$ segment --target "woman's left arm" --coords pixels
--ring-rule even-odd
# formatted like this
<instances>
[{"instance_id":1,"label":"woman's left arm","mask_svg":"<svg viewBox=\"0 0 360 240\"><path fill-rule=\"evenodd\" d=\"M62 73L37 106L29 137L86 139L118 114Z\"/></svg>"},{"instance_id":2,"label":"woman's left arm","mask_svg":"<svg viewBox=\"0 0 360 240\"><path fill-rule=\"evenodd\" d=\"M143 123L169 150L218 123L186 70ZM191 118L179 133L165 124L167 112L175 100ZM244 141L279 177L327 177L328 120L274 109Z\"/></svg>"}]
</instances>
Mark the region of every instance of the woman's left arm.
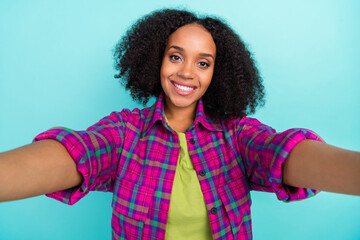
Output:
<instances>
[{"instance_id":1,"label":"woman's left arm","mask_svg":"<svg viewBox=\"0 0 360 240\"><path fill-rule=\"evenodd\" d=\"M290 186L309 188L331 192L355 195L360 195L360 152L346 150L313 140L304 140L296 145L283 165L283 183Z\"/></svg>"}]
</instances>

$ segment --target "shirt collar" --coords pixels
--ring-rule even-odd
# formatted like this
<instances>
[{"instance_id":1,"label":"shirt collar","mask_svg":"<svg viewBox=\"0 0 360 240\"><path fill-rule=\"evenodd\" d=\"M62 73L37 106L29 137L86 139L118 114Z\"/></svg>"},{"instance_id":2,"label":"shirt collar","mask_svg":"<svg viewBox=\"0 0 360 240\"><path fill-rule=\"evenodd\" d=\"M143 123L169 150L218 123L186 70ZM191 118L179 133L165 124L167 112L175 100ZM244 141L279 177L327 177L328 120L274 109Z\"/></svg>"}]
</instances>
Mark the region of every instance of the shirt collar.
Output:
<instances>
[{"instance_id":1,"label":"shirt collar","mask_svg":"<svg viewBox=\"0 0 360 240\"><path fill-rule=\"evenodd\" d=\"M147 132L148 130L152 128L156 121L161 121L164 126L170 131L173 131L170 127L166 122L164 115L164 93L162 92L154 104L150 107L145 115L145 121L143 131L143 137ZM204 112L204 108L202 99L199 99L197 106L196 115L195 120L193 124L190 128L191 129L195 128L199 123L204 127L210 131L223 131L223 126L222 128L221 122L217 122L210 119Z\"/></svg>"}]
</instances>

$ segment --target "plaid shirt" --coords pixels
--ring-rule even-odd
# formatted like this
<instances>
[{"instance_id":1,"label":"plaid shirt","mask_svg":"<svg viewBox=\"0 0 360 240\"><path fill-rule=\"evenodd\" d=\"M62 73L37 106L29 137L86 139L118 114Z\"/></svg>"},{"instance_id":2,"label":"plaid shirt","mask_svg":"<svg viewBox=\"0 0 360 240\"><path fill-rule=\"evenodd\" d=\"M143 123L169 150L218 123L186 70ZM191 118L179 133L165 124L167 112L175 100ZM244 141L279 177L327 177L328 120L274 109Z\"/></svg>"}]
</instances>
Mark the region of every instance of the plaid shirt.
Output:
<instances>
[{"instance_id":1,"label":"plaid shirt","mask_svg":"<svg viewBox=\"0 0 360 240\"><path fill-rule=\"evenodd\" d=\"M177 135L165 121L163 111L164 97L162 93L156 103L151 107L140 110L136 108L132 111L125 109L120 112L115 112L96 123L85 131L75 131L65 128L57 128L51 129L37 136L34 141L45 139L55 139L64 145L76 163L78 171L83 175L84 181L78 188L48 194L48 196L68 204L72 205L91 191L113 191L112 239L164 239L172 186L179 153L179 140ZM293 147L300 141L308 138L322 141L315 133L304 129L291 129L280 133L252 118L246 117L218 122L213 122L204 113L202 99L198 103L195 121L186 132L186 137L190 156L196 170L207 208L214 240L252 239L252 233L250 207L251 203L250 190L275 192L279 200L286 201L300 200L315 195L315 190L283 186L282 181L282 165Z\"/></svg>"}]
</instances>

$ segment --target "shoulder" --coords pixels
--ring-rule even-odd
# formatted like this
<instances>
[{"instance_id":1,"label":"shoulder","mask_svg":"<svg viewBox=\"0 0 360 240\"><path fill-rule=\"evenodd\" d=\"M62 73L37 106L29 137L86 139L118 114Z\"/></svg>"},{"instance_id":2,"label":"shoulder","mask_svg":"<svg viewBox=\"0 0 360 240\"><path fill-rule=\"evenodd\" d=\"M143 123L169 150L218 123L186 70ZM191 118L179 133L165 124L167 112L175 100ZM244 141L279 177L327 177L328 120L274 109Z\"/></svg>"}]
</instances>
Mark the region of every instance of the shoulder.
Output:
<instances>
[{"instance_id":1,"label":"shoulder","mask_svg":"<svg viewBox=\"0 0 360 240\"><path fill-rule=\"evenodd\" d=\"M142 132L151 121L152 123L154 112L154 108L152 107L147 107L142 109L136 108L132 109L132 110L125 108L123 109L119 112L112 112L110 115L111 119L118 125L121 124L124 129L127 128L134 130L132 131Z\"/></svg>"},{"instance_id":2,"label":"shoulder","mask_svg":"<svg viewBox=\"0 0 360 240\"><path fill-rule=\"evenodd\" d=\"M147 108L141 109L136 108L132 110L125 108L120 111L114 111L112 112L108 115L104 117L98 122L92 126L91 126L86 130L92 130L93 128L97 128L112 127L110 126L116 127L120 127L124 128L129 123L136 125L146 116L148 115L147 112L149 110L145 109Z\"/></svg>"},{"instance_id":3,"label":"shoulder","mask_svg":"<svg viewBox=\"0 0 360 240\"><path fill-rule=\"evenodd\" d=\"M108 117L113 120L117 122L124 122L122 123L130 122L135 123L149 118L150 107L146 107L148 108L138 109L140 108L135 108L131 110L127 108L122 109L121 111L115 111L111 113Z\"/></svg>"},{"instance_id":4,"label":"shoulder","mask_svg":"<svg viewBox=\"0 0 360 240\"><path fill-rule=\"evenodd\" d=\"M221 121L221 123L224 129L234 131L238 133L243 132L250 131L269 130L273 131L273 128L259 121L258 119L246 116L242 116L244 117L237 117L229 119L225 119Z\"/></svg>"}]
</instances>

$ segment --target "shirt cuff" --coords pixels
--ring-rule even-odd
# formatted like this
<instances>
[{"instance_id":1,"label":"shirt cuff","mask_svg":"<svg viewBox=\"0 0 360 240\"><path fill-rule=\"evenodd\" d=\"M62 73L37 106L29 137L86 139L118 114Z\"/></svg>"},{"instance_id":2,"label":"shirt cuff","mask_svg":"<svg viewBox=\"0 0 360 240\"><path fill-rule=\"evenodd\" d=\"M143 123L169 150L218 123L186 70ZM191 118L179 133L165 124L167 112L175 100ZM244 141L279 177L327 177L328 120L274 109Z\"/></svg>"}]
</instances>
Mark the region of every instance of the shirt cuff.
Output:
<instances>
[{"instance_id":1,"label":"shirt cuff","mask_svg":"<svg viewBox=\"0 0 360 240\"><path fill-rule=\"evenodd\" d=\"M77 171L82 175L84 180L81 185L76 187L47 194L46 196L57 200L70 205L73 205L83 197L88 194L89 190L90 180L88 170L83 156L86 156L86 150L84 146L83 142L76 132L70 129L64 128L53 128L40 134L34 138L34 142L46 139L52 139L57 141L61 143L67 150L72 158L75 162L77 166Z\"/></svg>"},{"instance_id":2,"label":"shirt cuff","mask_svg":"<svg viewBox=\"0 0 360 240\"><path fill-rule=\"evenodd\" d=\"M271 165L270 177L269 181L273 190L276 194L278 199L285 202L288 202L305 199L313 196L319 192L318 190L303 188L294 187L283 184L282 179L282 165L285 161L289 155L292 149L300 142L306 139L317 140L315 141L325 142L317 134L310 130L306 129L298 129L290 129L279 134L278 135L279 139L276 140L283 141L282 149L281 153L278 153L276 158L272 159L273 163Z\"/></svg>"}]
</instances>

